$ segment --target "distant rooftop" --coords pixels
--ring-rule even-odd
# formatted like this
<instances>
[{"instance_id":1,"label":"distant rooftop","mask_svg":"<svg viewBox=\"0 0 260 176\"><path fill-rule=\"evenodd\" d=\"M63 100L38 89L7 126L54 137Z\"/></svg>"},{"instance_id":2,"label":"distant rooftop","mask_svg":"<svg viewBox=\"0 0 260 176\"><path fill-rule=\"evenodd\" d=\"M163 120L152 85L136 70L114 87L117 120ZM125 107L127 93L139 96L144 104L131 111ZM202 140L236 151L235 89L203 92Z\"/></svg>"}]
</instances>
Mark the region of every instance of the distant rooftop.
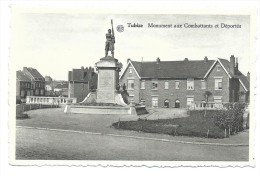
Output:
<instances>
[{"instance_id":1,"label":"distant rooftop","mask_svg":"<svg viewBox=\"0 0 260 176\"><path fill-rule=\"evenodd\" d=\"M18 71L16 71L16 79L20 81L23 81L30 82L31 80L25 73L20 70Z\"/></svg>"},{"instance_id":2,"label":"distant rooftop","mask_svg":"<svg viewBox=\"0 0 260 176\"><path fill-rule=\"evenodd\" d=\"M27 70L33 78L39 78L44 79L44 77L39 73L37 69L30 67L23 67L23 71Z\"/></svg>"}]
</instances>

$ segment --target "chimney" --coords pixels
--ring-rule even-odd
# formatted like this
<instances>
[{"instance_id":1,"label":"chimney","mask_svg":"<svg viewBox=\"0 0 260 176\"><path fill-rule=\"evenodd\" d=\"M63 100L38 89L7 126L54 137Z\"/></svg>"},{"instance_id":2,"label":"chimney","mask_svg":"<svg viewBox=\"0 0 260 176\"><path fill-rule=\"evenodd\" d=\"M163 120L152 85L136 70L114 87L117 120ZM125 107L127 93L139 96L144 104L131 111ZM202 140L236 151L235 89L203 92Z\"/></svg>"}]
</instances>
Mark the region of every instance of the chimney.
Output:
<instances>
[{"instance_id":1,"label":"chimney","mask_svg":"<svg viewBox=\"0 0 260 176\"><path fill-rule=\"evenodd\" d=\"M84 67L82 65L81 70L81 78L83 81L84 77Z\"/></svg>"},{"instance_id":2,"label":"chimney","mask_svg":"<svg viewBox=\"0 0 260 176\"><path fill-rule=\"evenodd\" d=\"M156 62L158 65L160 63L160 59L161 58L157 57Z\"/></svg>"},{"instance_id":3,"label":"chimney","mask_svg":"<svg viewBox=\"0 0 260 176\"><path fill-rule=\"evenodd\" d=\"M248 81L250 81L250 71L249 73L248 71L247 76Z\"/></svg>"},{"instance_id":4,"label":"chimney","mask_svg":"<svg viewBox=\"0 0 260 176\"><path fill-rule=\"evenodd\" d=\"M204 61L204 62L208 62L208 60L207 56L205 56Z\"/></svg>"},{"instance_id":5,"label":"chimney","mask_svg":"<svg viewBox=\"0 0 260 176\"><path fill-rule=\"evenodd\" d=\"M235 72L235 59L234 55L231 55L230 60L230 67L229 65L231 74L233 74L234 76Z\"/></svg>"},{"instance_id":6,"label":"chimney","mask_svg":"<svg viewBox=\"0 0 260 176\"><path fill-rule=\"evenodd\" d=\"M236 57L235 70L235 74L238 74L238 58Z\"/></svg>"},{"instance_id":7,"label":"chimney","mask_svg":"<svg viewBox=\"0 0 260 176\"><path fill-rule=\"evenodd\" d=\"M127 60L127 63L131 61L131 59L129 57Z\"/></svg>"},{"instance_id":8,"label":"chimney","mask_svg":"<svg viewBox=\"0 0 260 176\"><path fill-rule=\"evenodd\" d=\"M188 58L185 58L184 61L189 61Z\"/></svg>"}]
</instances>

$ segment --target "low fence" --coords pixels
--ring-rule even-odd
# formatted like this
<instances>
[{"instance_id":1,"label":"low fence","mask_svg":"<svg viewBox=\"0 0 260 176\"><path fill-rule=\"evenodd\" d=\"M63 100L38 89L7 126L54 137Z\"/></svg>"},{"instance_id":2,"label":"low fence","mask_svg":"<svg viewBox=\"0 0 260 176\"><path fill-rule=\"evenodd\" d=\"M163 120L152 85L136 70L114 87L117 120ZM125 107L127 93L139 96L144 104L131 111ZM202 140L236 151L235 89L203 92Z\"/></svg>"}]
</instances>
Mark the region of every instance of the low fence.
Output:
<instances>
[{"instance_id":1,"label":"low fence","mask_svg":"<svg viewBox=\"0 0 260 176\"><path fill-rule=\"evenodd\" d=\"M72 103L76 103L77 99L77 98L58 97L47 97L31 96L27 96L26 99L26 104L33 104L50 105L65 105L69 102Z\"/></svg>"},{"instance_id":2,"label":"low fence","mask_svg":"<svg viewBox=\"0 0 260 176\"><path fill-rule=\"evenodd\" d=\"M201 110L205 109L212 110L222 109L224 108L224 104L229 103L227 102L207 102L209 103L201 102L190 102L189 106L188 104L187 107L190 110Z\"/></svg>"},{"instance_id":3,"label":"low fence","mask_svg":"<svg viewBox=\"0 0 260 176\"><path fill-rule=\"evenodd\" d=\"M58 108L60 106L58 105L52 105L36 104L19 104L17 105L16 106L16 113L17 115L21 114L26 111L38 109L54 108Z\"/></svg>"}]
</instances>

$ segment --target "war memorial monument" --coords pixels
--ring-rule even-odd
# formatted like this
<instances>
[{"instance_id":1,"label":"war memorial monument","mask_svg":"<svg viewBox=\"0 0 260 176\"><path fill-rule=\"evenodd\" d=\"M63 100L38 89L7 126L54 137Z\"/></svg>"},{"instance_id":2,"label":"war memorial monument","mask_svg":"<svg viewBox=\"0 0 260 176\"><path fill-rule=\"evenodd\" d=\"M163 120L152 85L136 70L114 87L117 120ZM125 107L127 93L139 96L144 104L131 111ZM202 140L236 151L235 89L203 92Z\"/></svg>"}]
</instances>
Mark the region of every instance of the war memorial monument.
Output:
<instances>
[{"instance_id":1,"label":"war memorial monument","mask_svg":"<svg viewBox=\"0 0 260 176\"><path fill-rule=\"evenodd\" d=\"M119 80L119 73L122 68L122 64L114 56L114 50L115 38L113 26L113 22L111 19L112 30L108 28L108 33L106 34L105 51L105 57L101 58L100 61L95 64L96 69L98 72L98 77L97 90L90 92L84 100L78 104L73 104L69 101L65 108L64 113L75 113L98 114L135 114L135 107L132 105L125 102L119 90L120 89ZM111 56L108 55L109 50L111 52Z\"/></svg>"}]
</instances>

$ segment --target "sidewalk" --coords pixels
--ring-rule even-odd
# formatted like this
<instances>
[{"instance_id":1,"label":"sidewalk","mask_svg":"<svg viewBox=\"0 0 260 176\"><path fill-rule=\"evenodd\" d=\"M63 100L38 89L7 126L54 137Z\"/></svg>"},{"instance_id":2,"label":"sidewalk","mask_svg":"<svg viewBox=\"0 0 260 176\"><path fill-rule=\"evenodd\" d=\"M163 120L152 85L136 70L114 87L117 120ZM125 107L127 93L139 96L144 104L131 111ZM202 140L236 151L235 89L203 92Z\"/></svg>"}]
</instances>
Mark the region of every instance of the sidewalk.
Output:
<instances>
[{"instance_id":1,"label":"sidewalk","mask_svg":"<svg viewBox=\"0 0 260 176\"><path fill-rule=\"evenodd\" d=\"M26 113L32 118L23 120L16 120L17 126L36 127L40 128L57 129L66 130L87 132L114 135L131 136L135 136L139 138L149 138L162 139L185 143L193 143L197 144L204 143L208 145L210 144L214 145L218 144L231 145L242 145L247 146L249 143L249 131L240 132L239 134L234 135L229 138L219 139L212 139L193 137L177 136L173 136L162 134L157 134L138 132L134 131L120 130L115 129L110 125L115 122L116 122L120 119L121 121L128 120L135 120L140 117L129 115L122 117L122 115L104 115L82 114L67 114L63 113L63 109L59 108L60 109L45 109L33 110Z\"/></svg>"}]
</instances>

